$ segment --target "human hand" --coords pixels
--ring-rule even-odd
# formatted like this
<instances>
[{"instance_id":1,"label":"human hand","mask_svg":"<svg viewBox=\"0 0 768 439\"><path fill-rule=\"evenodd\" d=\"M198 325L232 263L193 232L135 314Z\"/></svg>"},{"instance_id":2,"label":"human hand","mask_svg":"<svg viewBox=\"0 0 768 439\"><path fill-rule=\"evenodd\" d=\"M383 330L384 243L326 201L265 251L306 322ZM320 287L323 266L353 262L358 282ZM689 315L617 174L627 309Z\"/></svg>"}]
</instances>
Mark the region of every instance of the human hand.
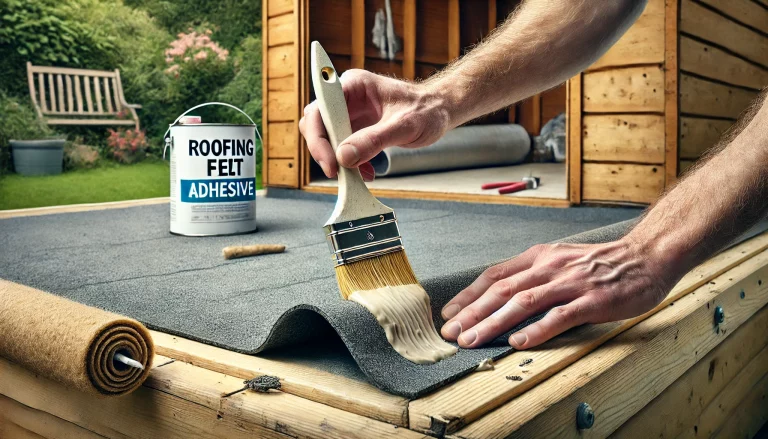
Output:
<instances>
[{"instance_id":1,"label":"human hand","mask_svg":"<svg viewBox=\"0 0 768 439\"><path fill-rule=\"evenodd\" d=\"M527 319L550 310L542 319L511 335L508 342L517 349L526 349L536 346L573 327L587 323L599 323L626 319L642 314L661 302L682 275L668 265L661 263L638 245L627 238L604 244L548 244L535 246L515 258L489 268L468 287L446 304L442 311L443 317L449 319L441 330L443 337L465 348L475 348L493 340Z\"/></svg>"},{"instance_id":2,"label":"human hand","mask_svg":"<svg viewBox=\"0 0 768 439\"><path fill-rule=\"evenodd\" d=\"M336 153L332 150L316 101L305 107L304 116L299 123L300 131L305 138L311 154L328 178L336 177L339 165L350 168L359 167L362 175L368 180L373 180L373 167L367 162L388 146L417 147L426 146L438 140L449 127L449 117L442 98L423 84L411 83L376 74L363 70L353 69L345 72L340 78L347 103L353 134L341 142Z\"/></svg>"}]
</instances>

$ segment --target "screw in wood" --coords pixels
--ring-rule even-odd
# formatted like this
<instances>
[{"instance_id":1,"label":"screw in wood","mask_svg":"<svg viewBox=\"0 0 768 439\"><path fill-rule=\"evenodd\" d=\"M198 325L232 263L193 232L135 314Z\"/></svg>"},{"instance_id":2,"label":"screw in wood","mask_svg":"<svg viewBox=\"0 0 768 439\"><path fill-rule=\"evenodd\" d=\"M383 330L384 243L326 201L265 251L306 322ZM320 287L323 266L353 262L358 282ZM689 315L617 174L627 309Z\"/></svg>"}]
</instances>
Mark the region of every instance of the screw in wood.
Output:
<instances>
[{"instance_id":1,"label":"screw in wood","mask_svg":"<svg viewBox=\"0 0 768 439\"><path fill-rule=\"evenodd\" d=\"M585 402L581 402L577 408L577 412L576 417L577 428L580 430L590 429L594 425L595 417L594 412L590 405Z\"/></svg>"},{"instance_id":2,"label":"screw in wood","mask_svg":"<svg viewBox=\"0 0 768 439\"><path fill-rule=\"evenodd\" d=\"M725 318L724 310L721 306L717 306L715 309L714 314L714 320L716 325L722 324L724 322Z\"/></svg>"}]
</instances>

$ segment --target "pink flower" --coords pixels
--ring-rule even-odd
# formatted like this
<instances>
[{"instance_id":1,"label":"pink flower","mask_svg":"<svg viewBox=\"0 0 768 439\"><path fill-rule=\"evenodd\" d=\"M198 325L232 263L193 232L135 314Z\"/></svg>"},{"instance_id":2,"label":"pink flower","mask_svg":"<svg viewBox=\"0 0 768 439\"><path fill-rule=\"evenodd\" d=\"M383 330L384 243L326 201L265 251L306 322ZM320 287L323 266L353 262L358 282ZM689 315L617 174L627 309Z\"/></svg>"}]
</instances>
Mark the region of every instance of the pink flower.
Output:
<instances>
[{"instance_id":1,"label":"pink flower","mask_svg":"<svg viewBox=\"0 0 768 439\"><path fill-rule=\"evenodd\" d=\"M199 51L194 57L195 60L201 60L206 59L208 55L207 51Z\"/></svg>"}]
</instances>

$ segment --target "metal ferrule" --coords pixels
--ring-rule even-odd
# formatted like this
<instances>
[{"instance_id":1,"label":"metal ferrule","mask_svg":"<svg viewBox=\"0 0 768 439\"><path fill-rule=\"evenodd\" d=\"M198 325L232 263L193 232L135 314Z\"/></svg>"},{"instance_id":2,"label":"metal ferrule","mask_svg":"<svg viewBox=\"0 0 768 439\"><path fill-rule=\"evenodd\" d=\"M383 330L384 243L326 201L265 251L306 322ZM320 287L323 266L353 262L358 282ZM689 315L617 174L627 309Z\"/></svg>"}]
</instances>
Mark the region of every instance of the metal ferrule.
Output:
<instances>
[{"instance_id":1,"label":"metal ferrule","mask_svg":"<svg viewBox=\"0 0 768 439\"><path fill-rule=\"evenodd\" d=\"M402 242L394 212L386 214L362 218L352 221L332 224L324 227L332 256L336 265L341 265L401 250L403 249Z\"/></svg>"}]
</instances>

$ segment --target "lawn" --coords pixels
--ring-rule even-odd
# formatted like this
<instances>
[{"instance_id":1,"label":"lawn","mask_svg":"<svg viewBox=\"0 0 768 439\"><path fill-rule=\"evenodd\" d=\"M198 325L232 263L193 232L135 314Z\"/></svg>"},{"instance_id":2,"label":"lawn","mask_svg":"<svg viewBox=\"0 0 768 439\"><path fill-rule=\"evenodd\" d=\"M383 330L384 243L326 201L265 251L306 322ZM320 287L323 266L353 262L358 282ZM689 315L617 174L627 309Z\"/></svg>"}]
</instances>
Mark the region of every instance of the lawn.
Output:
<instances>
[{"instance_id":1,"label":"lawn","mask_svg":"<svg viewBox=\"0 0 768 439\"><path fill-rule=\"evenodd\" d=\"M153 161L130 165L107 164L95 169L72 171L53 176L28 177L12 174L0 178L0 210L50 206L57 205L106 202L169 196L169 166L167 162ZM257 175L257 188L261 187L261 175Z\"/></svg>"}]
</instances>

